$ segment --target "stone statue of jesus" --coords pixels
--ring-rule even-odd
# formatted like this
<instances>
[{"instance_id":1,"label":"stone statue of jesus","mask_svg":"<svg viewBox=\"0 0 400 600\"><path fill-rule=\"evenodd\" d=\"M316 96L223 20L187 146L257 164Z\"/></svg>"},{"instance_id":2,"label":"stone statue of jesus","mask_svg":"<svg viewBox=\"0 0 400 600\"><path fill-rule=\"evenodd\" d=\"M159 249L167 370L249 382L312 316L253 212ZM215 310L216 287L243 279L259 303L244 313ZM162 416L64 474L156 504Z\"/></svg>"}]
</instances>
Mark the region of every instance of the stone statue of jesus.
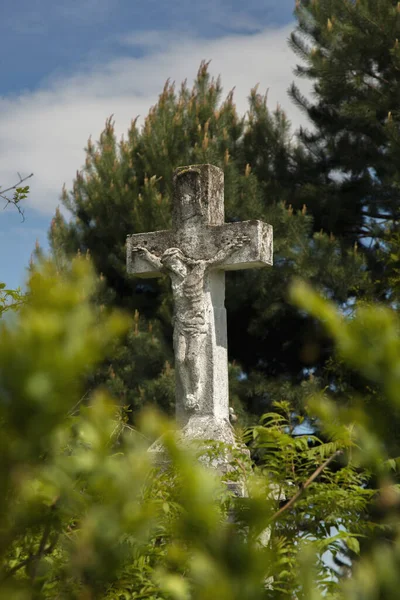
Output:
<instances>
[{"instance_id":1,"label":"stone statue of jesus","mask_svg":"<svg viewBox=\"0 0 400 600\"><path fill-rule=\"evenodd\" d=\"M176 373L184 394L184 407L189 412L197 412L201 408L199 404L201 379L201 371L199 361L199 357L204 344L207 332L205 296L205 282L208 271L220 264L249 241L248 236L238 235L236 239L230 241L210 259L205 260L189 258L179 248L173 247L166 249L160 257L152 253L144 246L136 246L132 248L132 252L136 253L155 269L170 274L174 303L174 331L173 340L175 356L175 365Z\"/></svg>"}]
</instances>

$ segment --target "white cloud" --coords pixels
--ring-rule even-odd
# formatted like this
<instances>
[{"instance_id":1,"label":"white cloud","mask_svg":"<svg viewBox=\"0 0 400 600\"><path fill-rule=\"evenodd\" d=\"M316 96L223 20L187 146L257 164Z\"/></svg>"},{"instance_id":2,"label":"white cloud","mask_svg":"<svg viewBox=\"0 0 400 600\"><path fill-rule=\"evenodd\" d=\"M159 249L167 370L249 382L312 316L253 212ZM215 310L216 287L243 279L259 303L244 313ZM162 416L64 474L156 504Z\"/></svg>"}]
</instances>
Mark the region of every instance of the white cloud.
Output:
<instances>
[{"instance_id":1,"label":"white cloud","mask_svg":"<svg viewBox=\"0 0 400 600\"><path fill-rule=\"evenodd\" d=\"M295 128L305 119L287 96L287 89L293 79L292 70L297 59L286 44L292 26L273 30L266 30L250 35L233 35L215 40L196 39L153 32L147 39L126 37L122 41L121 56L102 64L83 67L73 76L48 78L43 88L14 97L0 98L0 182L4 185L14 182L17 169L23 176L34 171L34 178L29 181L31 185L30 206L46 214L52 213L59 202L60 191L64 181L69 189L77 169L81 168L85 158L84 147L90 134L97 141L108 115L114 114L117 136L125 133L132 119L140 113L142 119L155 102L167 78L176 81L178 86L185 77L191 85L201 60L212 60L210 70L213 75L221 74L225 93L235 86L235 98L239 113L243 114L248 109L247 98L251 88L258 82L260 93L269 89L268 102L272 109L279 102L286 111ZM140 58L131 57L127 46L134 43L144 45L147 54Z\"/></svg>"}]
</instances>

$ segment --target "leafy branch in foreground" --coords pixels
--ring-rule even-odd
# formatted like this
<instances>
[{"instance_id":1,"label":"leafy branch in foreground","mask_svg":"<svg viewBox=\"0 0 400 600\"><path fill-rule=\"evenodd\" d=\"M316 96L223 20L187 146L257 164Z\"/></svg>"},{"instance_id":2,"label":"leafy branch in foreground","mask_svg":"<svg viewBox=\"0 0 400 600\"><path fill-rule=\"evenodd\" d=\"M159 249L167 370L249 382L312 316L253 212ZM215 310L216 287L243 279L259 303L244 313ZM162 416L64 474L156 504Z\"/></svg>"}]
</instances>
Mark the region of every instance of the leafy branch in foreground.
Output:
<instances>
[{"instance_id":1,"label":"leafy branch in foreground","mask_svg":"<svg viewBox=\"0 0 400 600\"><path fill-rule=\"evenodd\" d=\"M341 586L338 598L348 600L390 600L398 596L400 556L400 514L399 457L390 455L390 446L386 445L385 432L389 430L393 420L398 418L400 406L400 319L397 310L383 305L360 303L350 317L343 315L334 304L318 295L306 284L299 281L292 286L292 301L322 323L335 344L338 359L342 361L354 372L360 374L377 389L376 402L365 404L363 396L354 397L343 403L334 402L326 395L312 399L311 408L326 435L332 435L336 431L343 428L351 430L355 441L352 451L352 460L362 468L367 468L380 487L374 505L380 514L380 523L385 535L375 538L371 534L369 547L354 566L352 577Z\"/></svg>"},{"instance_id":2,"label":"leafy branch in foreground","mask_svg":"<svg viewBox=\"0 0 400 600\"><path fill-rule=\"evenodd\" d=\"M29 190L29 186L21 186L22 182L23 183L32 177L33 173L25 177L21 177L20 173L18 173L19 181L15 184L3 190L2 191L0 187L0 197L6 202L3 209L6 209L10 204L15 206L21 216L23 222L25 219L24 212L19 203L28 196ZM13 190L13 196L11 197L5 194Z\"/></svg>"},{"instance_id":3,"label":"leafy branch in foreground","mask_svg":"<svg viewBox=\"0 0 400 600\"><path fill-rule=\"evenodd\" d=\"M263 418L261 424L244 432L253 457L254 473L248 477L248 498L232 499L216 473L201 466L190 448L181 448L170 425L154 412L144 412L134 426L126 426L124 413L101 389L81 402L85 379L130 325L122 314L97 307L91 302L97 285L89 260L77 259L60 275L52 262L33 267L28 284L28 299L13 319L0 325L0 514L0 600L80 599L218 600L373 600L397 597L390 577L383 581L378 544L368 556L361 555L354 576L360 585L356 590L341 580L325 559L327 551L334 557L347 547L357 554L361 538L373 535L376 525L362 517L372 497L387 507L386 533L398 538L398 491L389 478L397 463L386 460L379 432L361 410L345 413L325 395L308 400L306 422L318 419L320 436L314 434L284 397ZM303 289L298 289L298 299L316 315L335 324L335 336L351 347L352 364L364 368L359 354L366 351L370 375L380 381L380 364L390 382L398 377L397 341L391 337L393 358L386 354L389 331L378 308L373 310L360 328L356 318L353 324L337 316L334 307ZM161 435L169 462L161 471L147 447ZM386 544L387 565L395 570L397 558L395 545ZM367 488L371 474L379 481L379 492ZM367 579L363 570L376 575L363 595ZM393 596L376 594L386 584ZM373 352L365 341L365 335L374 337ZM388 419L395 396L388 397Z\"/></svg>"},{"instance_id":4,"label":"leafy branch in foreground","mask_svg":"<svg viewBox=\"0 0 400 600\"><path fill-rule=\"evenodd\" d=\"M121 410L102 392L96 392L81 402L85 378L113 347L112 340L126 328L127 322L122 316L96 307L91 300L96 291L96 280L87 259L77 259L60 277L55 266L48 262L32 269L28 285L28 297L13 320L0 326L0 511L4 516L0 525L0 598L111 598L186 599L257 600L269 597L262 581L272 580L270 593L287 595L299 588L299 540L312 545L320 558L327 548L334 552L339 542L327 529L341 515L347 527L340 537L345 544L358 532L350 527L367 496L359 490L360 475L351 466L326 464L328 458L348 443L339 438L325 443L309 436L291 437L286 430L292 425L291 408L283 400L276 405L276 414L265 416L263 424L248 433L257 467L249 482L250 497L237 506L213 472L200 468L190 450L179 448L173 434L158 415L144 413L136 429L126 425ZM163 434L171 467L162 473L155 467L147 450L151 440ZM288 501L303 482L304 492L277 518L279 499L271 490L277 484ZM327 591L328 570L321 567L318 587ZM271 531L270 543L261 546L257 539L268 526ZM236 524L226 517L231 508L238 514Z\"/></svg>"},{"instance_id":5,"label":"leafy branch in foreground","mask_svg":"<svg viewBox=\"0 0 400 600\"><path fill-rule=\"evenodd\" d=\"M19 309L23 304L26 300L26 295L22 293L20 289L18 288L14 290L12 289L7 289L5 283L0 283L0 319L5 312L9 310L15 311Z\"/></svg>"}]
</instances>

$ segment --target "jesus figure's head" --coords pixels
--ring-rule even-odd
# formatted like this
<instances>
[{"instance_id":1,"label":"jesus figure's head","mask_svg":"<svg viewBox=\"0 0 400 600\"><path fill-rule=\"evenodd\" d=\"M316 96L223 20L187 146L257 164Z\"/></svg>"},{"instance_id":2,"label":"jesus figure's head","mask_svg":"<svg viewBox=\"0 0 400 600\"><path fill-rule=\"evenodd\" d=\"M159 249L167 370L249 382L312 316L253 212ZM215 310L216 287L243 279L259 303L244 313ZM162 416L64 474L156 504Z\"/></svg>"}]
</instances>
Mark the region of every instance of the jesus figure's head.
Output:
<instances>
[{"instance_id":1,"label":"jesus figure's head","mask_svg":"<svg viewBox=\"0 0 400 600\"><path fill-rule=\"evenodd\" d=\"M161 262L165 268L178 274L185 278L187 272L187 267L185 263L184 256L182 252L179 248L170 248L166 250L161 258Z\"/></svg>"}]
</instances>

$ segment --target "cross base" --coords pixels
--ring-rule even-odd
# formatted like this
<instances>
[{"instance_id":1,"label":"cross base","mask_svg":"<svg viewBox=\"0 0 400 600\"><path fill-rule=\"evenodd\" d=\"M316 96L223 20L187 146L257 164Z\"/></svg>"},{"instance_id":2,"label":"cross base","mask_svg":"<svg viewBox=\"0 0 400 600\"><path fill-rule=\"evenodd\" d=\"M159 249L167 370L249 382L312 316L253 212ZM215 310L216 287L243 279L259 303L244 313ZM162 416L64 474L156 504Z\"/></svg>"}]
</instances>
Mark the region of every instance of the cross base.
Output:
<instances>
[{"instance_id":1,"label":"cross base","mask_svg":"<svg viewBox=\"0 0 400 600\"><path fill-rule=\"evenodd\" d=\"M184 448L190 446L198 453L198 459L201 464L216 471L223 478L229 491L236 497L247 497L247 492L244 474L235 463L240 458L242 463L249 459L250 453L246 446L237 442L233 429L229 421L224 419L217 420L211 416L194 416L188 422L184 428L177 432L178 445ZM164 446L162 437L149 448L149 452L153 454L156 465L163 470L169 465L169 459Z\"/></svg>"},{"instance_id":2,"label":"cross base","mask_svg":"<svg viewBox=\"0 0 400 600\"><path fill-rule=\"evenodd\" d=\"M235 446L236 444L233 429L228 419L217 419L211 415L200 416L195 415L190 418L179 434L179 438L183 440L212 440L218 442L222 442L229 445Z\"/></svg>"}]
</instances>

